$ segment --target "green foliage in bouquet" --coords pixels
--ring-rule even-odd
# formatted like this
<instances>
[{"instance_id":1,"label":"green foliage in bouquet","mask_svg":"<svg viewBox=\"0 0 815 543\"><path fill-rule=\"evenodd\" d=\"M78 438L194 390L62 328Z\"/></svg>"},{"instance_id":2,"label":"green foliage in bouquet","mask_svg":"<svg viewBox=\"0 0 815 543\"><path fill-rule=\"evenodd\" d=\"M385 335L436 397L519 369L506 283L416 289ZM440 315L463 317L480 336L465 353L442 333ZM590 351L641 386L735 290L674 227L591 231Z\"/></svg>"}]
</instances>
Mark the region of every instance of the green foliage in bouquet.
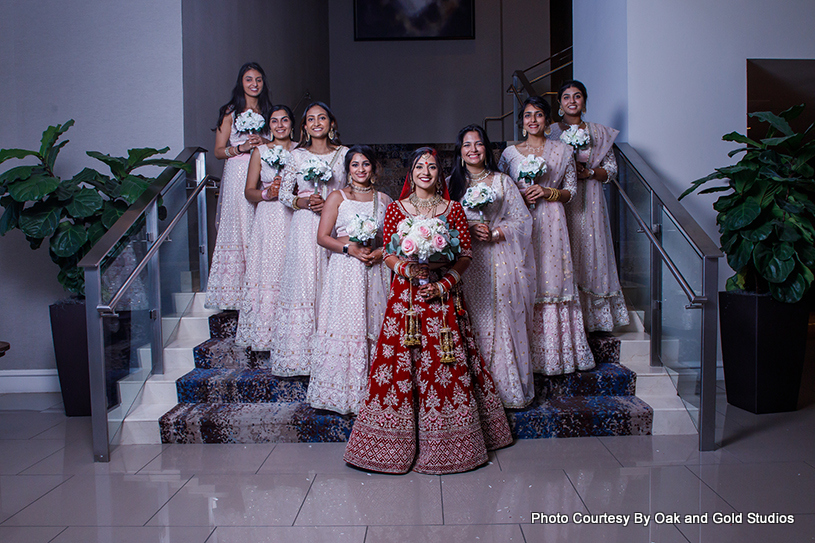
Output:
<instances>
[{"instance_id":1,"label":"green foliage in bouquet","mask_svg":"<svg viewBox=\"0 0 815 543\"><path fill-rule=\"evenodd\" d=\"M815 279L815 172L812 161L815 156L814 123L803 132L795 132L788 123L801 114L805 105L797 105L777 115L770 112L757 112L749 115L769 125L765 138L757 141L735 132L727 134L721 139L747 145L729 153L729 157L744 152L742 159L734 165L716 169L714 173L693 182L691 187L681 195L680 199L712 180L723 179L727 184L700 190L698 194L728 192L714 203L720 233L721 249L727 256L728 265L737 273L727 280L726 290L743 290L760 293L769 293L778 301L792 303L802 300Z\"/></svg>"},{"instance_id":2,"label":"green foliage in bouquet","mask_svg":"<svg viewBox=\"0 0 815 543\"><path fill-rule=\"evenodd\" d=\"M40 164L14 167L0 174L0 204L5 210L0 220L0 236L18 227L35 250L47 240L51 258L60 268L58 280L67 291L84 296L84 271L76 265L101 237L138 198L154 179L132 173L138 168L145 166L171 166L189 170L189 166L176 160L149 157L168 152L169 146L162 149L143 148L129 149L127 157L114 157L91 150L85 154L104 163L110 170L109 176L90 168L85 168L69 180L62 180L54 172L54 165L60 151L69 141L56 142L75 123L71 119L62 125L50 126L43 132L40 150L0 149L0 164L11 158L22 159L34 156Z\"/></svg>"}]
</instances>

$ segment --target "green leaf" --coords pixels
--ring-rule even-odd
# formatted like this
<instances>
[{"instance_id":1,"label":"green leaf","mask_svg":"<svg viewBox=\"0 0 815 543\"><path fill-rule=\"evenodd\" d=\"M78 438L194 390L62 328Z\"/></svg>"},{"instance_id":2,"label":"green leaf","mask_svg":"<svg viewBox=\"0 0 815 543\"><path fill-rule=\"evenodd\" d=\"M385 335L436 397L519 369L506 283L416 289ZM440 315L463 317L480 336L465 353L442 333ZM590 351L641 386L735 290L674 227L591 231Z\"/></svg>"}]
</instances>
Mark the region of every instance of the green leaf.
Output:
<instances>
[{"instance_id":1,"label":"green leaf","mask_svg":"<svg viewBox=\"0 0 815 543\"><path fill-rule=\"evenodd\" d=\"M42 244L45 238L38 238L27 236L26 235L26 239L29 243L31 249L34 250L38 249Z\"/></svg>"},{"instance_id":2,"label":"green leaf","mask_svg":"<svg viewBox=\"0 0 815 543\"><path fill-rule=\"evenodd\" d=\"M74 120L70 119L65 124L54 126L49 126L43 133L41 140L41 147L39 153L44 162L47 154L59 137L69 129L74 124Z\"/></svg>"},{"instance_id":3,"label":"green leaf","mask_svg":"<svg viewBox=\"0 0 815 543\"><path fill-rule=\"evenodd\" d=\"M123 214L127 207L126 205L120 202L116 202L106 201L104 204L102 216L102 223L105 229L110 229Z\"/></svg>"},{"instance_id":4,"label":"green leaf","mask_svg":"<svg viewBox=\"0 0 815 543\"><path fill-rule=\"evenodd\" d=\"M53 170L55 162L60 150L69 142L69 140L65 140L58 145L49 149L44 157L44 162L50 170Z\"/></svg>"},{"instance_id":5,"label":"green leaf","mask_svg":"<svg viewBox=\"0 0 815 543\"><path fill-rule=\"evenodd\" d=\"M790 135L794 133L788 122L783 118L770 112L764 111L766 112L761 112L749 113L748 116L770 124L774 128L775 128L785 135Z\"/></svg>"},{"instance_id":6,"label":"green leaf","mask_svg":"<svg viewBox=\"0 0 815 543\"><path fill-rule=\"evenodd\" d=\"M40 200L50 193L55 191L59 185L60 180L45 173L38 174L34 174L27 179L23 180L19 180L9 185L8 188L10 195L19 202L34 201Z\"/></svg>"},{"instance_id":7,"label":"green leaf","mask_svg":"<svg viewBox=\"0 0 815 543\"><path fill-rule=\"evenodd\" d=\"M107 230L104 226L100 220L91 224L90 225L87 230L88 238L88 242L91 247L97 243L101 238Z\"/></svg>"},{"instance_id":8,"label":"green leaf","mask_svg":"<svg viewBox=\"0 0 815 543\"><path fill-rule=\"evenodd\" d=\"M779 116L788 121L790 121L796 118L803 112L805 108L805 104L798 104L787 109L781 112Z\"/></svg>"},{"instance_id":9,"label":"green leaf","mask_svg":"<svg viewBox=\"0 0 815 543\"><path fill-rule=\"evenodd\" d=\"M19 167L12 168L0 174L0 187L2 187L18 180L30 177L35 168L42 170L40 166L17 166Z\"/></svg>"},{"instance_id":10,"label":"green leaf","mask_svg":"<svg viewBox=\"0 0 815 543\"><path fill-rule=\"evenodd\" d=\"M9 195L0 199L0 204L6 209L0 219L0 236L4 235L18 226L18 221L23 207L22 203L14 201Z\"/></svg>"},{"instance_id":11,"label":"green leaf","mask_svg":"<svg viewBox=\"0 0 815 543\"><path fill-rule=\"evenodd\" d=\"M786 279L795 267L795 263L793 259L779 260L775 255L773 249L763 244L759 243L755 247L753 251L753 261L759 274L770 283L781 283Z\"/></svg>"},{"instance_id":12,"label":"green leaf","mask_svg":"<svg viewBox=\"0 0 815 543\"><path fill-rule=\"evenodd\" d=\"M733 270L738 271L745 267L750 262L755 244L748 240L742 239L733 252L727 254L727 259L728 263Z\"/></svg>"},{"instance_id":13,"label":"green leaf","mask_svg":"<svg viewBox=\"0 0 815 543\"><path fill-rule=\"evenodd\" d=\"M758 217L761 212L761 208L757 202L752 198L748 198L744 203L728 212L724 227L729 230L737 230L743 228L751 223Z\"/></svg>"},{"instance_id":14,"label":"green leaf","mask_svg":"<svg viewBox=\"0 0 815 543\"><path fill-rule=\"evenodd\" d=\"M798 257L802 264L810 268L815 267L815 248L810 244L796 244L797 253Z\"/></svg>"},{"instance_id":15,"label":"green leaf","mask_svg":"<svg viewBox=\"0 0 815 543\"><path fill-rule=\"evenodd\" d=\"M784 242L776 245L773 248L773 253L775 257L780 260L786 260L791 259L795 252L793 246L789 243Z\"/></svg>"},{"instance_id":16,"label":"green leaf","mask_svg":"<svg viewBox=\"0 0 815 543\"><path fill-rule=\"evenodd\" d=\"M732 195L724 196L720 197L713 205L714 210L721 212L725 212L735 205L739 204L745 198L739 194L730 194Z\"/></svg>"},{"instance_id":17,"label":"green leaf","mask_svg":"<svg viewBox=\"0 0 815 543\"><path fill-rule=\"evenodd\" d=\"M56 230L60 220L62 208L50 201L48 202L41 202L33 206L22 211L19 221L19 226L25 235L34 238L46 238L51 236Z\"/></svg>"},{"instance_id":18,"label":"green leaf","mask_svg":"<svg viewBox=\"0 0 815 543\"><path fill-rule=\"evenodd\" d=\"M64 289L84 297L84 270L75 265L62 267L58 275L58 280Z\"/></svg>"},{"instance_id":19,"label":"green leaf","mask_svg":"<svg viewBox=\"0 0 815 543\"><path fill-rule=\"evenodd\" d=\"M119 192L119 196L124 199L127 203L132 205L139 197L149 185L149 181L134 175L128 175L123 180Z\"/></svg>"},{"instance_id":20,"label":"green leaf","mask_svg":"<svg viewBox=\"0 0 815 543\"><path fill-rule=\"evenodd\" d=\"M721 140L728 141L733 141L739 143L750 145L750 146L762 148L762 144L759 143L739 133L734 131L723 136Z\"/></svg>"},{"instance_id":21,"label":"green leaf","mask_svg":"<svg viewBox=\"0 0 815 543\"><path fill-rule=\"evenodd\" d=\"M87 233L84 227L81 225L72 224L66 221L59 224L56 234L51 239L50 244L51 250L56 256L65 257L71 256L81 249L87 240Z\"/></svg>"},{"instance_id":22,"label":"green leaf","mask_svg":"<svg viewBox=\"0 0 815 543\"><path fill-rule=\"evenodd\" d=\"M789 224L785 223L777 223L776 225L778 233L779 240L785 242L794 242L800 239L801 235L796 228Z\"/></svg>"},{"instance_id":23,"label":"green leaf","mask_svg":"<svg viewBox=\"0 0 815 543\"><path fill-rule=\"evenodd\" d=\"M28 150L12 148L13 149L0 149L0 163L2 163L9 159L14 158L20 159L24 158L28 156L33 156L41 158L37 152Z\"/></svg>"},{"instance_id":24,"label":"green leaf","mask_svg":"<svg viewBox=\"0 0 815 543\"><path fill-rule=\"evenodd\" d=\"M699 192L699 194L707 194L711 193L722 192L732 190L732 187L728 186L720 186L718 187L713 187L705 189Z\"/></svg>"},{"instance_id":25,"label":"green leaf","mask_svg":"<svg viewBox=\"0 0 815 543\"><path fill-rule=\"evenodd\" d=\"M803 138L803 134L793 134L779 137L769 138L762 139L761 141L765 146L769 147L774 146L778 146L786 143L793 146Z\"/></svg>"},{"instance_id":26,"label":"green leaf","mask_svg":"<svg viewBox=\"0 0 815 543\"><path fill-rule=\"evenodd\" d=\"M744 148L739 148L728 152L728 157L732 157L739 153L744 152L749 150L751 148L746 147Z\"/></svg>"},{"instance_id":27,"label":"green leaf","mask_svg":"<svg viewBox=\"0 0 815 543\"><path fill-rule=\"evenodd\" d=\"M76 193L71 201L67 204L66 209L69 214L76 218L84 218L90 216L102 207L103 201L101 197L95 189L83 188Z\"/></svg>"},{"instance_id":28,"label":"green leaf","mask_svg":"<svg viewBox=\"0 0 815 543\"><path fill-rule=\"evenodd\" d=\"M772 231L773 225L769 222L765 222L758 227L752 230L745 230L741 232L741 236L751 241L756 242L761 241L765 239L769 236Z\"/></svg>"},{"instance_id":29,"label":"green leaf","mask_svg":"<svg viewBox=\"0 0 815 543\"><path fill-rule=\"evenodd\" d=\"M741 290L745 289L745 273L738 273L727 279L725 287L727 291Z\"/></svg>"},{"instance_id":30,"label":"green leaf","mask_svg":"<svg viewBox=\"0 0 815 543\"><path fill-rule=\"evenodd\" d=\"M144 165L145 165L144 160L157 154L163 154L169 151L169 147L165 147L161 149L147 148L136 148L128 150L128 157L126 162L128 174L132 170Z\"/></svg>"},{"instance_id":31,"label":"green leaf","mask_svg":"<svg viewBox=\"0 0 815 543\"><path fill-rule=\"evenodd\" d=\"M117 178L123 178L128 174L127 167L127 160L121 157L113 157L94 151L89 151L85 153L91 157L101 161L109 167L113 176Z\"/></svg>"},{"instance_id":32,"label":"green leaf","mask_svg":"<svg viewBox=\"0 0 815 543\"><path fill-rule=\"evenodd\" d=\"M791 275L789 279L780 284L774 283L769 284L770 292L774 299L784 303L795 303L801 300L809 289L809 285L802 273L796 273Z\"/></svg>"}]
</instances>

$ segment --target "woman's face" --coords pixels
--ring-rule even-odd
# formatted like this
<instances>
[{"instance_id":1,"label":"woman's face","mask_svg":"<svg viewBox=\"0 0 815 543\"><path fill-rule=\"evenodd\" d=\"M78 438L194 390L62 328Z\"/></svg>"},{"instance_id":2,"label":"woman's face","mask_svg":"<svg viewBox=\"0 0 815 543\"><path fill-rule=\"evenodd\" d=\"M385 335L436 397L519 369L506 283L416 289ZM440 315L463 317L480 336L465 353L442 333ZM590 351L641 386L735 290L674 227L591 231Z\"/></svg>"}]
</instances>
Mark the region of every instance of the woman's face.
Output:
<instances>
[{"instance_id":1,"label":"woman's face","mask_svg":"<svg viewBox=\"0 0 815 543\"><path fill-rule=\"evenodd\" d=\"M314 106L309 109L306 115L306 129L308 134L315 138L327 138L327 135L331 127L331 122L326 110L319 106Z\"/></svg>"},{"instance_id":2,"label":"woman's face","mask_svg":"<svg viewBox=\"0 0 815 543\"><path fill-rule=\"evenodd\" d=\"M242 80L244 93L248 96L253 97L258 97L263 89L263 77L257 70L249 69L244 74Z\"/></svg>"},{"instance_id":3,"label":"woman's face","mask_svg":"<svg viewBox=\"0 0 815 543\"><path fill-rule=\"evenodd\" d=\"M542 135L548 123L544 112L536 107L532 104L528 104L524 110L522 119L523 123L523 128L531 135Z\"/></svg>"},{"instance_id":4,"label":"woman's face","mask_svg":"<svg viewBox=\"0 0 815 543\"><path fill-rule=\"evenodd\" d=\"M355 153L349 165L349 174L351 179L355 182L362 185L368 184L371 180L373 172L373 166L369 159L362 153Z\"/></svg>"},{"instance_id":5,"label":"woman's face","mask_svg":"<svg viewBox=\"0 0 815 543\"><path fill-rule=\"evenodd\" d=\"M461 157L465 163L465 164L473 166L483 166L486 158L486 148L477 131L471 131L464 134L461 150Z\"/></svg>"},{"instance_id":6,"label":"woman's face","mask_svg":"<svg viewBox=\"0 0 815 543\"><path fill-rule=\"evenodd\" d=\"M270 126L272 135L275 139L279 139L281 140L290 138L292 130L292 121L286 112L287 111L281 109L272 113L270 120Z\"/></svg>"},{"instance_id":7,"label":"woman's face","mask_svg":"<svg viewBox=\"0 0 815 543\"><path fill-rule=\"evenodd\" d=\"M579 89L575 87L569 87L561 94L560 106L565 114L577 117L581 115L585 108L585 97Z\"/></svg>"},{"instance_id":8,"label":"woman's face","mask_svg":"<svg viewBox=\"0 0 815 543\"><path fill-rule=\"evenodd\" d=\"M439 168L435 157L429 154L424 154L418 159L413 168L412 173L412 179L417 188L421 188L429 192L435 192L436 188L436 184L439 174Z\"/></svg>"}]
</instances>

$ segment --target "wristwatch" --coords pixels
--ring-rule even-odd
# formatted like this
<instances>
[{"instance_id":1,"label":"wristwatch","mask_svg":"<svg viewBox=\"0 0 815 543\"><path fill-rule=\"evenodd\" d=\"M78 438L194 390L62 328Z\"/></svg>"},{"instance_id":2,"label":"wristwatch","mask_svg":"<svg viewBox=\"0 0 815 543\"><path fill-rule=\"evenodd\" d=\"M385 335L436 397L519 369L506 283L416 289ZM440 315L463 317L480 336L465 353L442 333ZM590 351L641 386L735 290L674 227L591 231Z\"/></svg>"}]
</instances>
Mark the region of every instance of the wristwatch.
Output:
<instances>
[{"instance_id":1,"label":"wristwatch","mask_svg":"<svg viewBox=\"0 0 815 543\"><path fill-rule=\"evenodd\" d=\"M349 248L349 244L345 244L342 251L346 256L350 256L349 251L348 253Z\"/></svg>"}]
</instances>

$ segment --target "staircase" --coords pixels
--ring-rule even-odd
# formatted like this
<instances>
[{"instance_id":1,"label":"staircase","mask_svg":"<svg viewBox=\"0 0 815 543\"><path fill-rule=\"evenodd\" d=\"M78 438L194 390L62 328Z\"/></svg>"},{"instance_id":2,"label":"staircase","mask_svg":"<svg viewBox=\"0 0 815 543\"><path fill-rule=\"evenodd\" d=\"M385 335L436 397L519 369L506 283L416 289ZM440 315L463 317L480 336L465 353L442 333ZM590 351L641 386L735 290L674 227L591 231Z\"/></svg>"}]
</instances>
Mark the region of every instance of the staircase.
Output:
<instances>
[{"instance_id":1,"label":"staircase","mask_svg":"<svg viewBox=\"0 0 815 543\"><path fill-rule=\"evenodd\" d=\"M237 312L225 312L209 317L210 338L194 348L195 367L176 381L179 403L160 418L161 440L165 443L230 443L346 441L350 433L354 418L311 408L305 401L308 377L279 378L271 375L266 367L267 355L234 346L234 336L237 324ZM591 340L591 346L598 365L594 370L556 377L535 376L536 400L526 409L509 411L508 415L514 435L519 438L566 437L601 435L634 435L651 433L653 411L645 402L635 397L636 374L619 363L619 340L609 337Z\"/></svg>"}]
</instances>

